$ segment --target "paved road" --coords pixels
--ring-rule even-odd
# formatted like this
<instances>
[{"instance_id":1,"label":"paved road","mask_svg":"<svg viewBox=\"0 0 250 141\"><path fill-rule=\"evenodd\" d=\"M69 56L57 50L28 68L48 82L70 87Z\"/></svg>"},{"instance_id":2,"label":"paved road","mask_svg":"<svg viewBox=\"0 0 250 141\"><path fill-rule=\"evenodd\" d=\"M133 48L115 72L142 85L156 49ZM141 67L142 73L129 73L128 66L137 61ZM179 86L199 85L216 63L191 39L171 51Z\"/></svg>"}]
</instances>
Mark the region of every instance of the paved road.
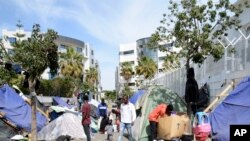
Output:
<instances>
[{"instance_id":1,"label":"paved road","mask_svg":"<svg viewBox=\"0 0 250 141\"><path fill-rule=\"evenodd\" d=\"M105 141L107 139L107 135L106 134L102 134L96 133L94 135L94 139L93 137L92 141ZM117 141L118 139L119 133L115 132L113 135L113 141ZM128 141L128 139L124 137L123 136L123 141Z\"/></svg>"}]
</instances>

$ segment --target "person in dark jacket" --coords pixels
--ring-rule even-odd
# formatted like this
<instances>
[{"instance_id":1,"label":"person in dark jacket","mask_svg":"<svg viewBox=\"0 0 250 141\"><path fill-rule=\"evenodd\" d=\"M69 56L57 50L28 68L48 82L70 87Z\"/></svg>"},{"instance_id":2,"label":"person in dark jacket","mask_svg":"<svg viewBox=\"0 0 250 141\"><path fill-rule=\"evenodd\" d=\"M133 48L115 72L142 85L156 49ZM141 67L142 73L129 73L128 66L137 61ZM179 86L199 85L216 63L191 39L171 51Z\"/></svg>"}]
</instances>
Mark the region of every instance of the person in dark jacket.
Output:
<instances>
[{"instance_id":1,"label":"person in dark jacket","mask_svg":"<svg viewBox=\"0 0 250 141\"><path fill-rule=\"evenodd\" d=\"M185 90L185 100L187 104L188 105L187 110L188 115L191 115L190 107L192 111L195 116L196 110L197 112L197 107L196 105L199 99L199 88L196 80L195 79L195 75L194 70L193 68L189 68L187 72L187 78Z\"/></svg>"},{"instance_id":2,"label":"person in dark jacket","mask_svg":"<svg viewBox=\"0 0 250 141\"><path fill-rule=\"evenodd\" d=\"M103 116L107 117L107 105L104 100L105 99L101 99L101 102L98 106L98 112L97 112L100 117L105 117Z\"/></svg>"}]
</instances>

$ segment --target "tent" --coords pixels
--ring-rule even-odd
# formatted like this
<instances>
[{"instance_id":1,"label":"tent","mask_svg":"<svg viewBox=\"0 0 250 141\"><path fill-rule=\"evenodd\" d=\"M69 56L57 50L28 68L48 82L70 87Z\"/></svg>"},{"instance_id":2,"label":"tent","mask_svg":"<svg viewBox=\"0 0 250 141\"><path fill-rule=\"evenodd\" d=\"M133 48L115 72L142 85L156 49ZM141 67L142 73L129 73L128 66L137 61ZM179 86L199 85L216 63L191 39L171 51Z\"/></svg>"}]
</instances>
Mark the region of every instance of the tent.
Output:
<instances>
[{"instance_id":1,"label":"tent","mask_svg":"<svg viewBox=\"0 0 250 141\"><path fill-rule=\"evenodd\" d=\"M0 141L11 141L11 140L10 138L15 135L18 134L18 130L17 130L10 125L5 122L3 118L2 120L0 117L0 132L1 130L0 135Z\"/></svg>"},{"instance_id":2,"label":"tent","mask_svg":"<svg viewBox=\"0 0 250 141\"><path fill-rule=\"evenodd\" d=\"M237 124L249 124L250 118L250 77L246 77L246 78L242 80L230 94L212 111L210 115L210 120L212 128L212 133L214 140L223 141L229 141L230 133L230 125Z\"/></svg>"},{"instance_id":3,"label":"tent","mask_svg":"<svg viewBox=\"0 0 250 141\"><path fill-rule=\"evenodd\" d=\"M140 97L145 93L145 90L138 90L137 92L132 95L129 99L130 102L135 105L135 104Z\"/></svg>"},{"instance_id":4,"label":"tent","mask_svg":"<svg viewBox=\"0 0 250 141\"><path fill-rule=\"evenodd\" d=\"M10 122L18 128L23 129L28 132L32 131L31 130L31 107L16 93L14 89L9 86L9 85L6 84L1 87L0 88L0 112L3 113L3 118ZM47 121L46 117L44 116L39 112L36 113L37 121L37 127L38 131L43 127L44 127Z\"/></svg>"},{"instance_id":5,"label":"tent","mask_svg":"<svg viewBox=\"0 0 250 141\"><path fill-rule=\"evenodd\" d=\"M66 107L70 109L72 108L72 106L66 103L61 97L55 96L53 98L53 103L56 103L54 104L62 107Z\"/></svg>"},{"instance_id":6,"label":"tent","mask_svg":"<svg viewBox=\"0 0 250 141\"><path fill-rule=\"evenodd\" d=\"M82 128L81 118L74 114L70 113L65 113L53 121L51 122L40 131L38 132L37 137L38 140L55 140L59 137L65 135L67 135L75 139L82 139L86 138L86 135L84 133L83 126Z\"/></svg>"},{"instance_id":7,"label":"tent","mask_svg":"<svg viewBox=\"0 0 250 141\"><path fill-rule=\"evenodd\" d=\"M162 86L150 86L145 92L145 93L138 101L137 99L136 105L138 105L142 108L141 111L141 115L136 119L135 124L132 129L133 131L133 140L140 141L148 141L149 133L150 133L149 126L148 116L151 111L158 105L162 103L168 103L173 105L175 111L184 112L186 112L186 105L183 99L180 97L174 92L168 89L166 89Z\"/></svg>"}]
</instances>

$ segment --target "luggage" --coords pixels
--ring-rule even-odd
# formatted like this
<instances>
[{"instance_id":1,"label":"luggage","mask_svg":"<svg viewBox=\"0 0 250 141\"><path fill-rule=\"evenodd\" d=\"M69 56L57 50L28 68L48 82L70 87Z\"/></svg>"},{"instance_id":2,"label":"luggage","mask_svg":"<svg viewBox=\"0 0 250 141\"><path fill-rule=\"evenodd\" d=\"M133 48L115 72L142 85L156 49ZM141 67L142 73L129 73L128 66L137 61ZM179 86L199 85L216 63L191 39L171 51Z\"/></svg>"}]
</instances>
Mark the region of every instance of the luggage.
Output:
<instances>
[{"instance_id":1,"label":"luggage","mask_svg":"<svg viewBox=\"0 0 250 141\"><path fill-rule=\"evenodd\" d=\"M187 115L188 114L182 113L175 113L177 114L173 114L170 116L165 115L164 117L160 118L159 117L158 128L158 138L166 140L171 140L176 138L180 138L186 130L187 126L188 128L189 119Z\"/></svg>"},{"instance_id":2,"label":"luggage","mask_svg":"<svg viewBox=\"0 0 250 141\"><path fill-rule=\"evenodd\" d=\"M193 126L193 131L195 135L197 141L205 141L208 137L210 133L211 129L211 126L209 122L209 118L207 114L203 112L197 112L194 119Z\"/></svg>"}]
</instances>

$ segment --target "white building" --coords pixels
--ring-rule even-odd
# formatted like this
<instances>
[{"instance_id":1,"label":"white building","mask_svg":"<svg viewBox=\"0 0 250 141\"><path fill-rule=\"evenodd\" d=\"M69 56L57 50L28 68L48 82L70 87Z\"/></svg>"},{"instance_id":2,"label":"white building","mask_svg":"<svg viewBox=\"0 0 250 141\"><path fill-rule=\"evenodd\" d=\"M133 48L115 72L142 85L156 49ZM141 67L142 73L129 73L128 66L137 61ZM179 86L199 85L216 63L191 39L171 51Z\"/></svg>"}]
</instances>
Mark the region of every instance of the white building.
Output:
<instances>
[{"instance_id":1,"label":"white building","mask_svg":"<svg viewBox=\"0 0 250 141\"><path fill-rule=\"evenodd\" d=\"M58 52L65 53L69 47L72 48L76 49L75 50L86 58L86 61L83 62L84 70L84 71L90 68L91 67L96 67L99 73L99 82L101 82L100 71L99 65L97 59L95 59L94 52L94 51L89 44L77 39L72 38L60 35L59 35L55 42L58 47ZM9 31L5 29L2 32L3 40L4 38L3 43L5 48L8 54L11 55L13 54L13 46L10 44L16 42L17 39L15 35L17 33L25 35L22 39L27 39L31 36L31 32L24 31L23 29L19 29L14 31ZM51 79L55 76L52 76L50 73L49 67L48 69L46 69L42 75L42 78L45 79ZM101 83L97 84L99 89L101 88Z\"/></svg>"},{"instance_id":2,"label":"white building","mask_svg":"<svg viewBox=\"0 0 250 141\"><path fill-rule=\"evenodd\" d=\"M150 38L148 36L147 38L143 38L139 39L134 43L122 44L120 45L119 56L119 66L116 70L116 90L119 94L123 89L124 85L126 82L122 76L120 74L121 64L124 62L131 62L134 72L140 58L140 57L145 56L150 58L156 62L158 68L157 70L156 77L162 73L163 73L164 69L163 63L166 56L166 52L163 52L157 49L157 50L148 49L147 44L148 43ZM136 87L136 83L140 81L141 78L135 75L133 75L128 84L130 84L129 85L131 89L136 91L138 88ZM165 47L170 48L174 51L178 51L178 49L174 48L174 42L168 42L163 44Z\"/></svg>"},{"instance_id":3,"label":"white building","mask_svg":"<svg viewBox=\"0 0 250 141\"><path fill-rule=\"evenodd\" d=\"M139 65L138 64L138 58L136 44L134 41L134 43L122 44L120 45L119 54L119 69L117 70L118 78L116 83L118 83L119 93L123 88L125 83L127 83L125 79L120 75L121 71L121 64L125 62L130 62L132 65L133 70L135 73L135 66ZM129 80L128 85L134 90L136 90L135 84L136 82L136 78L135 76L131 76L133 77Z\"/></svg>"}]
</instances>

